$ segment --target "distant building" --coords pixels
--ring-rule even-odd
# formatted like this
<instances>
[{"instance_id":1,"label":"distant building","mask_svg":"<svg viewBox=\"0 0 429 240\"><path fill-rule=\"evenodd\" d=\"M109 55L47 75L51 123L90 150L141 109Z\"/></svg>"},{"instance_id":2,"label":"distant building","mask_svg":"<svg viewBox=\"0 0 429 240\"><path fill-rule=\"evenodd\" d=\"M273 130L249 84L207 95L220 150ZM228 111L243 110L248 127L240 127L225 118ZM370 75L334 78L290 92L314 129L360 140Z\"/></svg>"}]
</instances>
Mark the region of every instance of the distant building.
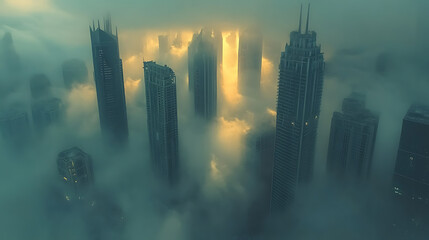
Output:
<instances>
[{"instance_id":1,"label":"distant building","mask_svg":"<svg viewBox=\"0 0 429 240\"><path fill-rule=\"evenodd\" d=\"M98 27L93 26L90 30L93 57L94 73L98 104L101 131L104 138L110 143L121 146L128 142L128 126L126 105L123 74L122 61L119 56L118 35L113 35L111 21L108 17L104 23L104 30Z\"/></svg>"},{"instance_id":2,"label":"distant building","mask_svg":"<svg viewBox=\"0 0 429 240\"><path fill-rule=\"evenodd\" d=\"M53 124L59 123L63 115L63 109L61 100L57 98L51 98L43 100L35 101L32 106L32 113L34 126L36 131L42 132L48 127Z\"/></svg>"},{"instance_id":3,"label":"distant building","mask_svg":"<svg viewBox=\"0 0 429 240\"><path fill-rule=\"evenodd\" d=\"M0 115L0 129L3 139L7 142L17 147L21 147L29 142L31 135L31 129L28 114L25 110L18 107L12 108L10 110L2 112Z\"/></svg>"},{"instance_id":4,"label":"distant building","mask_svg":"<svg viewBox=\"0 0 429 240\"><path fill-rule=\"evenodd\" d=\"M245 31L240 31L239 43L238 60L238 89L241 94L246 96L251 97L257 98L259 94L260 90L261 73L262 59L262 46L263 42L261 33L255 30L247 30Z\"/></svg>"},{"instance_id":5,"label":"distant building","mask_svg":"<svg viewBox=\"0 0 429 240\"><path fill-rule=\"evenodd\" d=\"M331 123L330 138L329 143L327 164L328 174L332 177L338 180L344 180L348 179L354 181L364 180L368 178L370 174L375 143L378 125L378 116L365 109L365 96L354 92L350 97L343 99L342 112L334 112Z\"/></svg>"},{"instance_id":6,"label":"distant building","mask_svg":"<svg viewBox=\"0 0 429 240\"><path fill-rule=\"evenodd\" d=\"M33 100L37 100L42 99L48 97L52 95L51 84L50 80L48 78L45 74L35 74L30 80L30 88L32 99Z\"/></svg>"},{"instance_id":7,"label":"distant building","mask_svg":"<svg viewBox=\"0 0 429 240\"><path fill-rule=\"evenodd\" d=\"M165 61L168 56L170 52L170 45L168 35L160 35L158 36L159 50L159 58L160 60Z\"/></svg>"},{"instance_id":8,"label":"distant building","mask_svg":"<svg viewBox=\"0 0 429 240\"><path fill-rule=\"evenodd\" d=\"M88 193L88 191L93 184L93 171L92 160L90 156L86 153L77 147L73 147L73 148L65 150L58 154L57 161L57 165L60 176L65 184L65 198L70 201L79 200L83 200Z\"/></svg>"},{"instance_id":9,"label":"distant building","mask_svg":"<svg viewBox=\"0 0 429 240\"><path fill-rule=\"evenodd\" d=\"M307 15L307 24L304 32L301 32L301 20L299 26L299 30L291 32L290 37L290 44L286 44L285 50L281 55L279 70L277 110L276 131L271 206L271 212L277 212L286 208L294 199L298 187L303 184L309 183L312 178L318 120L320 113L320 109L323 85L324 60L320 45L316 45L316 32L308 30L308 24L309 12Z\"/></svg>"},{"instance_id":10,"label":"distant building","mask_svg":"<svg viewBox=\"0 0 429 240\"><path fill-rule=\"evenodd\" d=\"M429 106L421 105L412 105L403 120L401 136L393 178L393 190L396 196L401 199L411 200L417 203L429 204Z\"/></svg>"},{"instance_id":11,"label":"distant building","mask_svg":"<svg viewBox=\"0 0 429 240\"><path fill-rule=\"evenodd\" d=\"M149 62L144 62L144 71L146 94L147 113L151 160L154 167L158 174L167 181L172 184L176 182L178 178L179 157L178 146L178 131L177 108L176 85L176 77L174 73L169 67L159 65L151 61Z\"/></svg>"},{"instance_id":12,"label":"distant building","mask_svg":"<svg viewBox=\"0 0 429 240\"><path fill-rule=\"evenodd\" d=\"M194 106L196 114L207 120L211 120L215 118L217 114L217 82L218 50L218 43L214 37L214 33L211 31L207 31L203 29L199 34L194 34L192 41L188 48L188 63L189 85L189 90L193 93L194 101Z\"/></svg>"},{"instance_id":13,"label":"distant building","mask_svg":"<svg viewBox=\"0 0 429 240\"><path fill-rule=\"evenodd\" d=\"M66 88L69 89L73 88L73 86L80 84L84 84L88 82L88 70L86 66L84 61L77 59L71 59L64 62L63 61L62 68L64 83Z\"/></svg>"}]
</instances>

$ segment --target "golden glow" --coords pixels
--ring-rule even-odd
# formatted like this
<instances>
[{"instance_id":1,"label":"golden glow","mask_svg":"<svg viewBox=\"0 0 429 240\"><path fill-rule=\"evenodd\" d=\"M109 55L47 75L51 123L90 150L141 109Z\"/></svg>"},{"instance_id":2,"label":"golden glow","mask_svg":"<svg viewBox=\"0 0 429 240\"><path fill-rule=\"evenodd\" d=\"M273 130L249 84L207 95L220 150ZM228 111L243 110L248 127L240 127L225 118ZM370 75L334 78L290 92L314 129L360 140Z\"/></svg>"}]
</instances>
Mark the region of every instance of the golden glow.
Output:
<instances>
[{"instance_id":1,"label":"golden glow","mask_svg":"<svg viewBox=\"0 0 429 240\"><path fill-rule=\"evenodd\" d=\"M238 31L231 31L222 33L223 41L223 47L222 70L222 88L225 99L229 104L237 104L241 101L242 97L238 92L237 84L238 72L238 52L239 36ZM227 39L231 37L235 38L235 46L232 46L229 44ZM230 36L234 34L236 36Z\"/></svg>"},{"instance_id":2,"label":"golden glow","mask_svg":"<svg viewBox=\"0 0 429 240\"><path fill-rule=\"evenodd\" d=\"M125 92L126 98L126 100L130 102L134 99L138 92L139 86L141 82L141 79L134 80L129 77L127 77L124 83Z\"/></svg>"},{"instance_id":3,"label":"golden glow","mask_svg":"<svg viewBox=\"0 0 429 240\"><path fill-rule=\"evenodd\" d=\"M276 117L277 113L276 111L270 108L267 108L267 113L272 116L275 117Z\"/></svg>"},{"instance_id":4,"label":"golden glow","mask_svg":"<svg viewBox=\"0 0 429 240\"><path fill-rule=\"evenodd\" d=\"M5 0L5 5L15 10L25 12L32 12L49 11L53 10L51 4L49 0Z\"/></svg>"},{"instance_id":5,"label":"golden glow","mask_svg":"<svg viewBox=\"0 0 429 240\"><path fill-rule=\"evenodd\" d=\"M226 120L223 116L219 120L219 141L225 143L229 146L236 147L230 144L232 142L236 142L234 143L240 142L242 136L247 133L250 129L249 125L246 121L235 118L230 121Z\"/></svg>"},{"instance_id":6,"label":"golden glow","mask_svg":"<svg viewBox=\"0 0 429 240\"><path fill-rule=\"evenodd\" d=\"M178 48L173 45L172 46L170 50L170 52L174 57L181 58L186 54L187 54L188 46L189 42L192 40L193 34L191 31L183 31L185 32L181 32L181 38L182 46L179 48Z\"/></svg>"},{"instance_id":7,"label":"golden glow","mask_svg":"<svg viewBox=\"0 0 429 240\"><path fill-rule=\"evenodd\" d=\"M65 176L64 179L65 181L69 181L68 180Z\"/></svg>"},{"instance_id":8,"label":"golden glow","mask_svg":"<svg viewBox=\"0 0 429 240\"><path fill-rule=\"evenodd\" d=\"M264 76L268 76L272 74L273 68L274 70L273 64L270 60L264 57L262 57L261 72L262 77L262 81L264 80Z\"/></svg>"},{"instance_id":9,"label":"golden glow","mask_svg":"<svg viewBox=\"0 0 429 240\"><path fill-rule=\"evenodd\" d=\"M70 198L67 194L65 197L67 201L70 201Z\"/></svg>"}]
</instances>

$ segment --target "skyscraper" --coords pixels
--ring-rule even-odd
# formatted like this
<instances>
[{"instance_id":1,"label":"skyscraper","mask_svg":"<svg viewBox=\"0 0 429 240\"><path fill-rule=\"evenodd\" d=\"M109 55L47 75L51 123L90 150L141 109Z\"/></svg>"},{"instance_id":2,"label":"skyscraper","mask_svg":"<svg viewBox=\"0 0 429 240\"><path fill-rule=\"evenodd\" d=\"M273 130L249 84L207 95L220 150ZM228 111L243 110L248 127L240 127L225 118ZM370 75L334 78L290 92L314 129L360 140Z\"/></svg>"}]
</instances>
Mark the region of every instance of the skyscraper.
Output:
<instances>
[{"instance_id":1,"label":"skyscraper","mask_svg":"<svg viewBox=\"0 0 429 240\"><path fill-rule=\"evenodd\" d=\"M74 147L63 151L58 154L57 161L57 165L59 173L61 178L65 184L65 198L70 201L76 200L80 200L84 199L93 183L93 171L92 160L90 156L86 153L77 147Z\"/></svg>"},{"instance_id":2,"label":"skyscraper","mask_svg":"<svg viewBox=\"0 0 429 240\"><path fill-rule=\"evenodd\" d=\"M364 180L369 177L371 168L373 154L378 125L378 117L365 108L365 96L354 92L350 97L343 99L342 112L334 112L331 123L330 138L329 143L327 164L328 174L338 180L350 180L355 181Z\"/></svg>"},{"instance_id":3,"label":"skyscraper","mask_svg":"<svg viewBox=\"0 0 429 240\"><path fill-rule=\"evenodd\" d=\"M324 60L320 45L316 45L316 32L308 30L309 18L309 9L308 7L307 22L305 31L301 33L301 18L298 31L291 32L290 37L290 45L286 44L285 50L281 55L279 71L276 128L276 135L273 174L271 206L271 212L280 211L293 201L298 185L308 183L312 177L318 121L320 110L323 82Z\"/></svg>"},{"instance_id":4,"label":"skyscraper","mask_svg":"<svg viewBox=\"0 0 429 240\"><path fill-rule=\"evenodd\" d=\"M401 136L397 156L396 164L393 177L393 190L397 197L401 199L412 200L416 203L422 203L429 204L429 106L418 105L411 106L403 120Z\"/></svg>"},{"instance_id":5,"label":"skyscraper","mask_svg":"<svg viewBox=\"0 0 429 240\"><path fill-rule=\"evenodd\" d=\"M238 62L238 89L241 94L250 97L258 97L260 90L261 73L262 57L262 42L263 44L262 36L259 31L253 30L248 29L244 31L240 31L239 43Z\"/></svg>"},{"instance_id":6,"label":"skyscraper","mask_svg":"<svg viewBox=\"0 0 429 240\"><path fill-rule=\"evenodd\" d=\"M32 113L34 126L36 131L42 132L48 127L52 124L58 123L62 117L62 103L60 99L56 98L47 98L49 99L39 100L34 102L32 106Z\"/></svg>"},{"instance_id":7,"label":"skyscraper","mask_svg":"<svg viewBox=\"0 0 429 240\"><path fill-rule=\"evenodd\" d=\"M21 107L13 107L8 110L4 111L0 114L0 131L4 140L9 143L17 147L21 147L25 144L30 140L31 132L30 122L27 111Z\"/></svg>"},{"instance_id":8,"label":"skyscraper","mask_svg":"<svg viewBox=\"0 0 429 240\"><path fill-rule=\"evenodd\" d=\"M165 61L167 58L170 52L170 46L169 39L168 35L160 35L158 36L159 54L159 58L160 60Z\"/></svg>"},{"instance_id":9,"label":"skyscraper","mask_svg":"<svg viewBox=\"0 0 429 240\"><path fill-rule=\"evenodd\" d=\"M213 31L207 31L203 29L199 34L194 34L192 41L188 48L188 63L189 85L189 90L193 93L194 101L194 106L196 114L207 120L211 120L215 118L217 114L217 70L218 62L217 58L218 50L218 43L215 39Z\"/></svg>"},{"instance_id":10,"label":"skyscraper","mask_svg":"<svg viewBox=\"0 0 429 240\"><path fill-rule=\"evenodd\" d=\"M159 65L151 61L149 62L144 62L144 71L146 94L147 113L151 160L156 172L160 175L167 181L172 184L176 182L178 177L179 158L178 147L178 132L177 109L176 86L176 77L174 73L169 67Z\"/></svg>"},{"instance_id":11,"label":"skyscraper","mask_svg":"<svg viewBox=\"0 0 429 240\"><path fill-rule=\"evenodd\" d=\"M109 17L104 21L104 31L100 28L99 23L97 28L90 26L90 32L92 47L94 71L94 76L96 88L98 104L101 131L105 139L110 143L117 145L127 144L128 140L128 127L123 75L122 62L119 55L118 38L118 34L113 35L111 21Z\"/></svg>"}]
</instances>

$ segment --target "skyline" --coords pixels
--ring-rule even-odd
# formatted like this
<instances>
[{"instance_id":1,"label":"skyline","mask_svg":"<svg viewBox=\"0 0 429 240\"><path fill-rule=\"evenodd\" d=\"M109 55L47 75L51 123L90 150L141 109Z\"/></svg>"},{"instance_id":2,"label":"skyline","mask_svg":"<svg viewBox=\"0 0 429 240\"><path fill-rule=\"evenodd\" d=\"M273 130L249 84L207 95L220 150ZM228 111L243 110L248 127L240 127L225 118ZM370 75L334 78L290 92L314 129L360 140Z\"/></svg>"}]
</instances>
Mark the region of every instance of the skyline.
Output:
<instances>
[{"instance_id":1,"label":"skyline","mask_svg":"<svg viewBox=\"0 0 429 240\"><path fill-rule=\"evenodd\" d=\"M144 24L136 30L135 24L127 24L128 17L111 11L115 23L118 23L119 50L123 62L124 86L131 144L126 152L107 154L99 141L101 139L89 39L85 36L86 42L72 40L81 38L85 31L87 35L87 28L72 26L67 30L77 29L76 38L63 39L63 36L52 37L49 33L40 38L40 35L24 36L21 29L0 24L0 87L10 89L8 92L0 91L0 110L17 102L24 105L31 121L29 80L41 72L52 83L51 92L62 100L65 109L63 122L48 127L45 135L19 155L6 146L4 139L0 139L0 158L7 159L9 172L2 171L3 175L18 182L14 189L5 183L2 186L10 192L1 205L16 205L11 202L18 195L25 196L19 190L26 189L25 184L30 179L42 179L30 184L41 193L36 195L31 189L28 194L35 195L35 201L25 208L29 211L25 215L35 214L36 210L30 208L41 204L46 186L57 185L52 180L55 157L62 150L77 146L93 157L97 186L121 206L127 218L125 234L129 237L144 234L154 239L167 239L175 235L179 239L198 239L208 232L240 235L246 232L246 224L241 224L252 199L259 193L259 181L253 186L245 152L251 153L256 149L246 146L246 134L256 131L257 134L261 124L270 122L276 117L276 97L278 67L282 49L278 47L290 41L285 32L296 30L296 20L283 21L283 29L263 28L264 39L261 65L261 95L260 98L239 95L237 84L240 31L246 28L239 19L245 19L243 16L237 16L237 21L218 25L223 39L221 72L217 94L218 113L215 121L207 123L196 118L187 83L187 47L193 34L206 27L204 17L197 28L195 23L167 30L157 23L152 28L144 29ZM325 85L319 118L319 130L316 142L314 172L315 183L304 189L290 216L303 221L309 233L298 227L288 234L278 229L279 236L308 236L323 231L317 226L333 227L335 217L345 219L366 203L375 208L381 204L376 200L367 199L373 193L389 205L379 209L391 209L383 191L389 190L400 137L402 119L412 102L429 103L427 71L423 68L422 55L415 49L419 46L418 39L411 38L416 44L406 44L395 53L389 50L393 44L404 40L391 35L392 41L378 48L384 37L374 39L372 44L368 44L368 38L361 36L363 40L360 45L350 40L350 46L335 43L348 42L320 25L328 20L320 16L327 16L326 8L313 3L309 28L318 32L318 45L321 44L326 55ZM367 95L367 108L380 117L370 180L373 185L363 190L361 197L350 192L338 204L346 209L344 212L336 212L330 201L341 194L336 187L326 188L331 185L325 184L329 128L333 111L340 111L342 99L357 90ZM155 196L169 193L162 193L161 188L154 180L148 163L150 163L143 62L155 61L162 66L168 65L177 77L177 119L179 132L181 175L185 176L183 185L174 191L178 199L172 200L182 207L166 209L163 215L156 210L162 208L154 203ZM87 74L81 66L78 84L69 87L61 63L73 58L85 63ZM358 223L358 229L367 229L371 222L381 227L379 219L388 219L387 214L371 218L370 214L358 213L353 222ZM172 44L163 60L158 57L158 36L167 34ZM16 53L23 70L4 68L4 57ZM325 223L306 220L330 210L336 214ZM299 3L287 3L292 12L285 19L297 15ZM12 175L24 161L27 167L22 169L24 178ZM18 216L5 224L12 227L6 234L12 232L14 222L17 225ZM138 230L138 222L148 224L151 229ZM319 194L321 202L316 204L311 200ZM206 216L207 226L202 226L199 223ZM60 1L55 6L74 5ZM45 52L35 61L34 53ZM38 11L43 12L45 6L42 3ZM377 233L369 231L372 240ZM53 1L44 0L48 7ZM12 32L9 41L6 32ZM193 229L191 226L197 225L200 229ZM177 44L178 35L182 44ZM341 223L342 227L352 223ZM160 202L159 205L164 206L166 202ZM69 14L76 10L72 7ZM13 5L9 0L5 4Z\"/></svg>"}]
</instances>

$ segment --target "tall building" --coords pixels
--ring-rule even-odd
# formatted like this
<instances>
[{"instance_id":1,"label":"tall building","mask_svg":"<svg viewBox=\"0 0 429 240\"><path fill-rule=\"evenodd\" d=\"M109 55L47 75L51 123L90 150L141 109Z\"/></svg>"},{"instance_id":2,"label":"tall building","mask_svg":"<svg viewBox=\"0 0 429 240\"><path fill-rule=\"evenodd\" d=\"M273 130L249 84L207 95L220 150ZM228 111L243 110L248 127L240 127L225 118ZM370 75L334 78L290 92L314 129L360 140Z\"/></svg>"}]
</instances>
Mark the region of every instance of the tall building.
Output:
<instances>
[{"instance_id":1,"label":"tall building","mask_svg":"<svg viewBox=\"0 0 429 240\"><path fill-rule=\"evenodd\" d=\"M342 112L334 112L332 119L331 124L327 164L328 174L336 180L350 180L358 182L367 179L370 174L371 167L377 131L378 125L378 116L366 109L365 108L365 96L354 92L350 97L343 99Z\"/></svg>"},{"instance_id":2,"label":"tall building","mask_svg":"<svg viewBox=\"0 0 429 240\"><path fill-rule=\"evenodd\" d=\"M149 62L144 62L144 71L146 94L147 113L151 160L156 172L167 181L172 184L176 182L178 178L179 157L178 148L178 132L177 109L176 86L176 77L174 73L169 67L159 65L151 61Z\"/></svg>"},{"instance_id":3,"label":"tall building","mask_svg":"<svg viewBox=\"0 0 429 240\"><path fill-rule=\"evenodd\" d=\"M217 70L218 62L217 58L218 50L218 43L215 38L213 31L207 31L203 29L199 34L194 34L192 41L188 48L188 63L189 85L189 90L193 93L194 101L194 106L196 114L207 120L211 120L215 118L217 114Z\"/></svg>"},{"instance_id":4,"label":"tall building","mask_svg":"<svg viewBox=\"0 0 429 240\"><path fill-rule=\"evenodd\" d=\"M279 71L276 128L276 135L274 159L271 205L271 212L280 211L293 201L298 186L309 182L312 178L318 120L320 111L323 82L324 60L320 45L316 45L316 32L308 30L309 18L309 7L306 27L304 32L301 31L301 18L298 31L291 32L290 37L290 44L286 44L285 50L281 55Z\"/></svg>"},{"instance_id":5,"label":"tall building","mask_svg":"<svg viewBox=\"0 0 429 240\"><path fill-rule=\"evenodd\" d=\"M248 29L244 31L240 31L239 40L238 65L238 89L241 94L250 97L258 97L260 90L261 73L262 57L262 46L263 42L262 38L262 34L256 30Z\"/></svg>"},{"instance_id":6,"label":"tall building","mask_svg":"<svg viewBox=\"0 0 429 240\"><path fill-rule=\"evenodd\" d=\"M101 131L104 138L110 143L117 145L122 145L128 143L128 127L126 105L122 64L119 54L118 39L117 30L115 36L112 32L112 26L109 16L104 23L104 30L101 29L99 23L97 28L90 26L90 32L92 47L94 71L94 76L96 88L98 104Z\"/></svg>"},{"instance_id":7,"label":"tall building","mask_svg":"<svg viewBox=\"0 0 429 240\"><path fill-rule=\"evenodd\" d=\"M159 50L159 59L163 61L167 60L167 58L170 52L170 45L168 35L160 35L158 36Z\"/></svg>"},{"instance_id":8,"label":"tall building","mask_svg":"<svg viewBox=\"0 0 429 240\"><path fill-rule=\"evenodd\" d=\"M31 134L31 130L29 117L27 112L23 108L19 107L15 107L3 112L0 115L0 131L4 140L5 141L17 147L20 147L24 145L29 142Z\"/></svg>"},{"instance_id":9,"label":"tall building","mask_svg":"<svg viewBox=\"0 0 429 240\"><path fill-rule=\"evenodd\" d=\"M397 197L401 199L412 200L416 203L420 203L429 204L429 106L419 105L412 105L403 120L401 136L397 156L396 164L393 177L393 190Z\"/></svg>"},{"instance_id":10,"label":"tall building","mask_svg":"<svg viewBox=\"0 0 429 240\"><path fill-rule=\"evenodd\" d=\"M63 151L58 154L57 161L57 165L60 176L62 180L65 184L65 198L70 201L77 200L83 200L87 194L93 183L93 171L92 160L90 156L86 153L77 147L74 147Z\"/></svg>"},{"instance_id":11,"label":"tall building","mask_svg":"<svg viewBox=\"0 0 429 240\"><path fill-rule=\"evenodd\" d=\"M47 98L49 99L39 100L34 102L32 106L32 113L34 126L36 131L42 132L48 127L53 124L59 123L62 117L62 103L60 99L56 98Z\"/></svg>"}]
</instances>

